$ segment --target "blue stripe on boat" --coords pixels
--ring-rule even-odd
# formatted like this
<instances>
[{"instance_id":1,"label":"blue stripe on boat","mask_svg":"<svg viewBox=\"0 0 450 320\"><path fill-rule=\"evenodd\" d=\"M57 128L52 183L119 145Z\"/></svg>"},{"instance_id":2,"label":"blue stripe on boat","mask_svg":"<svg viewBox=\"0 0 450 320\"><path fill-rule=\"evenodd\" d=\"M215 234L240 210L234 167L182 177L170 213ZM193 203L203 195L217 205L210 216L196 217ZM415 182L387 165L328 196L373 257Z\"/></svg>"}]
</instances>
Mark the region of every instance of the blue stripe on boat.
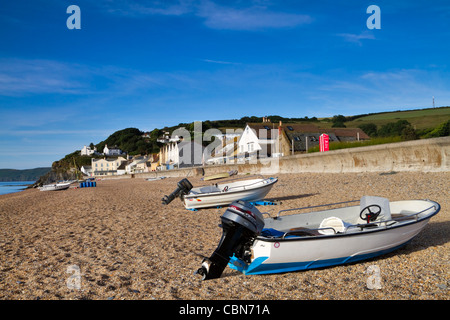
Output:
<instances>
[{"instance_id":1,"label":"blue stripe on boat","mask_svg":"<svg viewBox=\"0 0 450 320\"><path fill-rule=\"evenodd\" d=\"M241 272L248 275L279 273L306 270L341 265L369 259L394 251L407 244L409 241L398 246L372 253L353 256L322 260L314 261L285 263L265 264L264 263L269 257L258 257L248 266L242 261L234 256L230 260L228 264L230 268Z\"/></svg>"}]
</instances>

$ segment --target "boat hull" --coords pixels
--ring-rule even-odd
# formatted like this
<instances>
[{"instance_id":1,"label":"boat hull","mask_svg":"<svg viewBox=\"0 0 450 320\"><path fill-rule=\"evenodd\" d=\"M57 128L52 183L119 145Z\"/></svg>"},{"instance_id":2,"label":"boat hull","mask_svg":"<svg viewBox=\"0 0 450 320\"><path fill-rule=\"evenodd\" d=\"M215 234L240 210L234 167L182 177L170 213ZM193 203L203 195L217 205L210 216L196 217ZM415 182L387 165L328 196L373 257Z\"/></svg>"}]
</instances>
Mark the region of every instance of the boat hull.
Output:
<instances>
[{"instance_id":1,"label":"boat hull","mask_svg":"<svg viewBox=\"0 0 450 320\"><path fill-rule=\"evenodd\" d=\"M65 183L63 184L45 185L39 188L40 191L56 191L65 190L69 188L70 187L70 183Z\"/></svg>"},{"instance_id":2,"label":"boat hull","mask_svg":"<svg viewBox=\"0 0 450 320\"><path fill-rule=\"evenodd\" d=\"M441 207L437 207L437 211L426 217L411 222L401 223L394 227L384 228L377 228L373 231L353 232L331 235L325 235L314 237L296 237L272 238L258 237L254 242L252 247L253 259L249 265L233 256L228 266L245 274L265 274L298 271L346 264L373 258L396 250L410 241L426 226L431 216L437 213Z\"/></svg>"},{"instance_id":3,"label":"boat hull","mask_svg":"<svg viewBox=\"0 0 450 320\"><path fill-rule=\"evenodd\" d=\"M266 182L260 186L256 185L252 188L245 189L233 191L223 191L211 193L199 194L189 194L184 196L184 204L186 209L194 209L212 207L219 207L231 204L233 202L239 200L251 201L255 201L263 199L270 191L275 183L277 182L277 178L272 178L268 179L265 179Z\"/></svg>"}]
</instances>

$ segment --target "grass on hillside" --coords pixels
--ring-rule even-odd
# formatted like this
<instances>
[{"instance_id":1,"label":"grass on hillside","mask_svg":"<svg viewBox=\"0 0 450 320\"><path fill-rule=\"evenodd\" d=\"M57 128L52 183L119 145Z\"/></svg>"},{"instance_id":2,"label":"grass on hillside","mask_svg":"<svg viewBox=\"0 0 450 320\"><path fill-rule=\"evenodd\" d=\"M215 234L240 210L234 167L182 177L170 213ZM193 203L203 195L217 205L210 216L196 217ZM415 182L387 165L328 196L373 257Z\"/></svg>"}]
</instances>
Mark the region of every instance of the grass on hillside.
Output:
<instances>
[{"instance_id":1,"label":"grass on hillside","mask_svg":"<svg viewBox=\"0 0 450 320\"><path fill-rule=\"evenodd\" d=\"M420 110L401 111L377 114L365 116L345 123L346 127L357 127L363 124L372 123L376 124L378 128L388 123L400 120L406 120L412 125L414 129L418 130L434 128L444 122L450 120L450 107L443 107L441 108L436 108Z\"/></svg>"}]
</instances>

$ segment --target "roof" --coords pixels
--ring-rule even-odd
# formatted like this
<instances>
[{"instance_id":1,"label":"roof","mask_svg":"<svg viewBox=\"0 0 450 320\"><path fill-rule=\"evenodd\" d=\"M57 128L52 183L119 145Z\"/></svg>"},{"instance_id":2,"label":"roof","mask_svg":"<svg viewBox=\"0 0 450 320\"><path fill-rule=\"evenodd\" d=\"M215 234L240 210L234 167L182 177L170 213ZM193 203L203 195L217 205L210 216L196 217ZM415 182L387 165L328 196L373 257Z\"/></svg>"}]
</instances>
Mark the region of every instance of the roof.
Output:
<instances>
[{"instance_id":1,"label":"roof","mask_svg":"<svg viewBox=\"0 0 450 320\"><path fill-rule=\"evenodd\" d=\"M117 169L118 170L125 170L127 165L131 162L127 161L123 161L119 166Z\"/></svg>"},{"instance_id":2,"label":"roof","mask_svg":"<svg viewBox=\"0 0 450 320\"><path fill-rule=\"evenodd\" d=\"M358 139L363 140L367 140L371 138L360 128L322 128L317 125L309 123L302 124L296 123L281 123L282 130L287 138L290 145L294 144L294 150L298 151L302 151L306 150L306 146L311 147L319 144L319 139L321 134L328 134L330 141L354 141ZM248 126L255 131L256 135L259 139L272 139L272 129L277 130L275 134L278 134L279 124L273 123L247 123Z\"/></svg>"},{"instance_id":3,"label":"roof","mask_svg":"<svg viewBox=\"0 0 450 320\"><path fill-rule=\"evenodd\" d=\"M299 124L295 123L295 124L286 123L281 125L286 133L292 132L303 133L315 133L319 132L324 133L321 131L325 130L313 124Z\"/></svg>"},{"instance_id":4,"label":"roof","mask_svg":"<svg viewBox=\"0 0 450 320\"><path fill-rule=\"evenodd\" d=\"M121 160L120 158L124 159L124 160L121 161L124 161L125 160L121 155L120 155L116 157L111 157L106 159L104 158L91 158L92 162L105 161L110 162L114 162L118 160Z\"/></svg>"},{"instance_id":5,"label":"roof","mask_svg":"<svg viewBox=\"0 0 450 320\"><path fill-rule=\"evenodd\" d=\"M331 128L326 130L329 132L333 132L336 136L341 137L355 137L356 139L358 132L359 134L359 138L365 140L370 138L362 129L358 128Z\"/></svg>"},{"instance_id":6,"label":"roof","mask_svg":"<svg viewBox=\"0 0 450 320\"><path fill-rule=\"evenodd\" d=\"M286 134L295 133L320 133L333 134L339 137L357 137L357 133L359 133L359 139L371 139L362 129L358 128L322 128L314 124L283 123L281 125ZM258 138L260 133L267 131L267 138L270 138L271 129L276 129L277 131L279 125L274 123L248 123L247 125L252 129L256 130Z\"/></svg>"},{"instance_id":7,"label":"roof","mask_svg":"<svg viewBox=\"0 0 450 320\"><path fill-rule=\"evenodd\" d=\"M279 126L274 123L247 123L248 126L255 131L255 133L258 138L271 139L272 137L271 132L272 134L272 129L277 130L278 133L278 127Z\"/></svg>"}]
</instances>

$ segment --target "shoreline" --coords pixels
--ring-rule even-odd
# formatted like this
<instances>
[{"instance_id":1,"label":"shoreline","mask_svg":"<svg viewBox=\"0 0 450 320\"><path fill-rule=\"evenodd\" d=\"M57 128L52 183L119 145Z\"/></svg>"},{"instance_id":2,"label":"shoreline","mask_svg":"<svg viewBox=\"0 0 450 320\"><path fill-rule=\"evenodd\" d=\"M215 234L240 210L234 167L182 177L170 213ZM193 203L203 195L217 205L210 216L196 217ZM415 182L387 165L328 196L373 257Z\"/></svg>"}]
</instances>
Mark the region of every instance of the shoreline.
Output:
<instances>
[{"instance_id":1,"label":"shoreline","mask_svg":"<svg viewBox=\"0 0 450 320\"><path fill-rule=\"evenodd\" d=\"M0 195L5 194L9 194L23 191L29 189L34 185L35 181L0 181ZM8 187L10 188L14 187L18 187L11 190L13 190L14 191L4 192ZM20 189L17 188L20 187L24 187Z\"/></svg>"},{"instance_id":2,"label":"shoreline","mask_svg":"<svg viewBox=\"0 0 450 320\"><path fill-rule=\"evenodd\" d=\"M32 299L55 300L59 299L126 300L172 300L183 299L276 300L322 299L341 300L354 299L445 300L449 300L450 278L448 270L450 246L450 214L449 209L450 172L400 172L390 174L370 173L323 173L279 174L279 180L266 198L282 200L281 205L258 207L261 212L267 211L276 214L278 210L358 199L363 195L379 195L393 200L429 198L441 204L441 210L413 240L401 249L380 257L358 263L321 269L269 275L246 276L227 267L220 279L202 281L192 273L201 265L202 257L209 257L216 248L222 232L217 225L225 209L204 209L194 212L186 210L177 198L168 207L161 204L161 197L172 192L181 178L169 178L149 182L142 178L101 180L95 188L71 188L67 190L42 192L34 188L0 196L0 249L2 253L0 267L0 300ZM367 289L368 268L374 265L379 267L381 278L381 289ZM80 272L80 288L67 286L75 272ZM195 185L210 183L200 181L200 177L187 177Z\"/></svg>"}]
</instances>

